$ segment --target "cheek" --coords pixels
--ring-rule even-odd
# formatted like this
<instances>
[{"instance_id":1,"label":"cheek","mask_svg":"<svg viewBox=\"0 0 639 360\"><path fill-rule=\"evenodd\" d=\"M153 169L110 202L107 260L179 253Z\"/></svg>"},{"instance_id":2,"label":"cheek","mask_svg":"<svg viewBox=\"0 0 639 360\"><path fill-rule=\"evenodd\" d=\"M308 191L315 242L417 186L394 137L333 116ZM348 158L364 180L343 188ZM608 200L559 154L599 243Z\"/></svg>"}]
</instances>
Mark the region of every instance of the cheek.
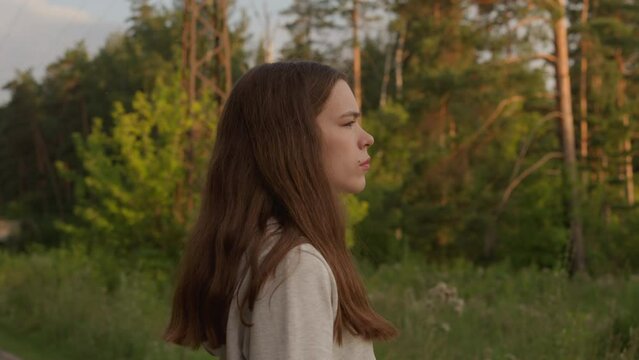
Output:
<instances>
[{"instance_id":1,"label":"cheek","mask_svg":"<svg viewBox=\"0 0 639 360\"><path fill-rule=\"evenodd\" d=\"M334 169L338 169L342 168L347 165L350 159L351 154L350 153L349 140L344 137L333 136L325 143L326 147L326 159L329 163L328 166Z\"/></svg>"},{"instance_id":2,"label":"cheek","mask_svg":"<svg viewBox=\"0 0 639 360\"><path fill-rule=\"evenodd\" d=\"M355 159L353 152L353 147L349 140L351 139L345 139L333 138L331 142L327 144L327 150L325 154L325 159L326 163L325 167L329 178L335 185L342 186L351 182L357 174L357 159Z\"/></svg>"},{"instance_id":3,"label":"cheek","mask_svg":"<svg viewBox=\"0 0 639 360\"><path fill-rule=\"evenodd\" d=\"M362 173L358 172L356 146L353 145L353 138L348 136L335 136L325 138L323 156L324 166L329 182L339 191L345 193L357 193L363 190L365 186L365 180Z\"/></svg>"},{"instance_id":4,"label":"cheek","mask_svg":"<svg viewBox=\"0 0 639 360\"><path fill-rule=\"evenodd\" d=\"M341 163L340 158L340 151L336 144L326 143L326 150L324 153L324 157L325 167L330 177L334 176L335 174L340 172Z\"/></svg>"}]
</instances>

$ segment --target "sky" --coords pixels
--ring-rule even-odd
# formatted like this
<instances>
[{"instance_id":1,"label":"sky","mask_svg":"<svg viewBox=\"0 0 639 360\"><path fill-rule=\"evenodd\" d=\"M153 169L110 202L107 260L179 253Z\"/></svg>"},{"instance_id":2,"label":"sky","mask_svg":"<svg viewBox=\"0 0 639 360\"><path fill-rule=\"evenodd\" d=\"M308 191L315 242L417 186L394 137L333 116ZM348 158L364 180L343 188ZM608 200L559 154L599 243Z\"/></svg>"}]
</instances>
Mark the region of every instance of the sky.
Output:
<instances>
[{"instance_id":1,"label":"sky","mask_svg":"<svg viewBox=\"0 0 639 360\"><path fill-rule=\"evenodd\" d=\"M110 33L126 30L127 19L130 15L130 0L0 0L0 88L14 77L16 70L33 69L36 78L41 79L47 65L63 55L65 50L84 40L90 55L95 54ZM245 8L251 19L250 33L261 33L264 28L264 11L269 12L274 30L274 41L276 49L285 39L285 34L280 25L283 20L278 17L279 12L290 4L292 0L237 0L237 8ZM150 0L154 4L171 6L175 0ZM8 100L9 93L5 90L0 90L0 105Z\"/></svg>"}]
</instances>

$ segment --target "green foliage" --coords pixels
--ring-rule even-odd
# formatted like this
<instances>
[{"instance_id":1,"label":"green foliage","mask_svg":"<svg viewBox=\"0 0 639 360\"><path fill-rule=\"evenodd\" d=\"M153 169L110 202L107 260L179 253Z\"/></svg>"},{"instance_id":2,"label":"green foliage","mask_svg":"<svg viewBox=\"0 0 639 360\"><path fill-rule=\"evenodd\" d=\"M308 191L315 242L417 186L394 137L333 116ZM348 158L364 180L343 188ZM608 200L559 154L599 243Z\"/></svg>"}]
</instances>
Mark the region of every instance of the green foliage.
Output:
<instances>
[{"instance_id":1,"label":"green foliage","mask_svg":"<svg viewBox=\"0 0 639 360\"><path fill-rule=\"evenodd\" d=\"M501 48L516 46L504 39L510 34L482 32L483 19L466 18L466 3L457 3L436 9L442 13L439 18L426 16L436 3L410 1L397 6L399 18L393 26L401 29L402 20L409 23L405 52L409 53L403 69L405 82L403 91L395 87L389 93L394 100L386 107L369 113L364 126L377 138L371 150L379 162L370 174L371 181L365 195L371 206L370 214L357 229L361 237L367 239L366 248L357 248L375 263L392 262L413 253L444 261L460 256L472 260L509 258L520 267L535 262L553 266L561 259L565 232L562 218L561 183L557 177L527 176L504 201L504 193L515 179L546 154L559 147L546 114L553 112L553 104L538 96L544 92L543 73L522 64L504 65L500 56ZM524 199L530 188L538 192L531 198L539 202L531 208ZM558 162L548 162L540 172L547 173L557 172ZM487 254L485 248L489 238L495 239L496 249ZM479 49L493 54L488 60L478 61ZM382 48L377 48L375 54L379 71ZM367 49L374 48L375 44L367 43ZM429 54L426 58L416 54Z\"/></svg>"},{"instance_id":2,"label":"green foliage","mask_svg":"<svg viewBox=\"0 0 639 360\"><path fill-rule=\"evenodd\" d=\"M116 268L112 269L120 284L114 288L107 286L99 263L80 246L67 249L61 249L49 252L38 252L27 255L9 255L0 252L0 286L3 290L0 294L0 329L9 329L10 333L28 340L32 347L48 354L48 359L55 359L55 355L59 354L59 359L211 359L210 355L202 351L196 352L178 348L163 342L161 336L167 321L169 299L167 283L159 283L147 274L125 273Z\"/></svg>"},{"instance_id":3,"label":"green foliage","mask_svg":"<svg viewBox=\"0 0 639 360\"><path fill-rule=\"evenodd\" d=\"M637 127L636 120L639 115L639 108L634 100L639 93L639 85L636 66L631 65L639 47L639 8L635 4L613 0L592 3L588 23L581 23L573 32L583 40L585 45L581 45L579 56L587 62L589 68L573 67L573 76L580 76L583 69L587 70L586 85L587 114L585 119L589 127L588 157L582 161L584 192L589 195L584 210L585 235L592 272L608 272L635 271L639 268L635 236L637 229L637 206L629 204L625 166L629 156L633 164L633 173L636 168L634 136ZM630 144L630 149L625 148L626 141Z\"/></svg>"},{"instance_id":4,"label":"green foliage","mask_svg":"<svg viewBox=\"0 0 639 360\"><path fill-rule=\"evenodd\" d=\"M346 238L347 247L352 248L357 241L355 237L354 231L354 227L359 223L367 216L369 205L366 201L361 201L355 195L349 194L351 195L345 195L343 199L346 209L348 216L347 215Z\"/></svg>"},{"instance_id":5,"label":"green foliage","mask_svg":"<svg viewBox=\"0 0 639 360\"><path fill-rule=\"evenodd\" d=\"M354 252L375 264L392 263L416 255L438 263L462 258L478 263L504 260L516 267L532 265L554 268L565 261L569 236L563 166L556 153L562 148L557 132L551 66L541 63L539 51L553 48L552 22L565 11L547 1L488 2L408 0L388 3L385 11L373 2L361 3L362 72L364 127L375 136L367 188L361 195L345 199L349 215L347 239ZM130 255L140 262L135 266L159 268L163 258L175 258L190 217L188 201L193 190L183 187L187 170L184 154L187 123L210 110L196 109L193 119L177 122L181 109L176 80L171 78L154 93L157 77L178 72L182 8L158 8L143 0L133 2L127 32L113 35L93 58L81 42L48 66L44 79L38 82L29 72L19 72L7 86L12 99L0 109L0 216L22 220L30 230L23 233L31 242L56 246L62 240L91 244L92 251ZM638 230L635 205L630 205L624 166L629 156L637 167L634 145L639 116L637 51L639 44L639 8L635 2L607 0L591 2L587 24L580 21L580 1L568 6L573 105L576 121L581 121L581 87L585 85L589 153L580 162L586 245L590 267L595 273L633 271L639 268L639 254L633 234ZM351 0L298 1L283 11L291 40L282 48L282 58L319 59L351 73ZM251 55L245 48L251 37L247 12L241 12L238 22L229 25L233 80L246 71ZM580 84L582 58L589 61L584 85ZM385 105L380 104L382 84L386 87Z\"/></svg>"},{"instance_id":6,"label":"green foliage","mask_svg":"<svg viewBox=\"0 0 639 360\"><path fill-rule=\"evenodd\" d=\"M486 268L476 267L465 261L456 262L444 267L424 264L419 257L411 257L404 262L367 270L365 280L374 307L400 329L400 337L390 343L375 343L376 358L421 359L463 359L472 358L521 359L634 359L638 354L639 307L636 300L639 295L639 279L622 277L580 278L569 280L563 271L528 268L517 271L503 264ZM47 359L211 359L202 349L196 352L164 343L160 338L168 320L171 287L168 281L158 281L143 273L114 271L119 279L117 287L107 287L98 262L81 247L16 256L0 252L0 288L7 291L0 292L0 330L10 329L11 333L48 355ZM0 338L0 346L5 346L6 338Z\"/></svg>"},{"instance_id":7,"label":"green foliage","mask_svg":"<svg viewBox=\"0 0 639 360\"><path fill-rule=\"evenodd\" d=\"M0 216L20 220L31 229L30 235L22 238L23 243L36 243L51 246L59 245L62 235L54 227L54 221L70 221L75 200L72 185L56 173L55 162L63 162L72 170L81 173L79 158L76 154L72 134L76 133L87 136L92 126L91 119L97 117L103 119L104 131L110 130L112 122L109 114L115 100L128 109L135 93L141 90L150 91L159 72L173 73L175 54L179 37L178 12L144 7L134 7L129 30L124 34L113 35L95 57L90 58L83 43L76 44L48 66L43 81L38 81L28 72L17 72L15 78L4 87L11 92L9 102L0 108L0 174L2 185L0 189Z\"/></svg>"},{"instance_id":8,"label":"green foliage","mask_svg":"<svg viewBox=\"0 0 639 360\"><path fill-rule=\"evenodd\" d=\"M26 222L34 235L22 237L24 242L45 244L49 246L58 245L63 234L56 230L53 222L73 222L75 202L74 186L66 179L60 178L55 167L55 162L63 162L70 171L83 174L82 165L72 134L77 133L84 141L93 127L99 125L104 133L111 133L114 122L112 109L115 103L120 104L120 112L130 112L137 92L151 94L159 76L176 73L180 64L181 9L153 6L147 1L135 1L131 7L132 12L126 33L113 33L94 57L90 56L83 43L79 43L48 65L43 81L37 81L29 71L16 73L16 77L5 86L11 97L8 103L0 108L0 199L0 216ZM231 24L232 63L233 77L236 78L247 69L247 54L243 48L249 36L247 32L248 21L245 15L238 24ZM100 124L93 125L94 118L102 119Z\"/></svg>"},{"instance_id":9,"label":"green foliage","mask_svg":"<svg viewBox=\"0 0 639 360\"><path fill-rule=\"evenodd\" d=\"M605 187L601 185L592 191L592 195L587 201L584 214L586 241L589 245L589 255L591 271L596 274L605 272L616 273L632 272L639 267L639 244L635 241L629 241L625 239L635 239L636 235L639 230L639 214L638 209L620 209L614 211L606 206L608 195L604 193Z\"/></svg>"},{"instance_id":10,"label":"green foliage","mask_svg":"<svg viewBox=\"0 0 639 360\"><path fill-rule=\"evenodd\" d=\"M327 42L322 37L322 31L334 26L331 17L334 11L330 0L294 0L290 6L282 11L281 14L288 17L289 19L285 26L290 33L291 41L283 46L281 51L283 59L301 59L322 61L324 57L321 50L322 45L326 46Z\"/></svg>"},{"instance_id":11,"label":"green foliage","mask_svg":"<svg viewBox=\"0 0 639 360\"><path fill-rule=\"evenodd\" d=\"M31 71L17 72L15 79L3 87L11 92L11 100L0 110L0 184L0 213L4 217L22 220L27 231L23 232L20 239L23 245L34 243L53 245L58 244L58 235L51 226L53 218L61 216L69 205L68 199L64 196L60 180L56 175L52 159L59 154L53 152L49 145L52 134L57 134L58 126L50 121L44 107L45 92L35 79Z\"/></svg>"},{"instance_id":12,"label":"green foliage","mask_svg":"<svg viewBox=\"0 0 639 360\"><path fill-rule=\"evenodd\" d=\"M409 137L408 114L400 104L392 103L385 107L366 115L364 121L364 127L374 135L375 143L371 148L371 169L368 176L367 190L362 193L362 197L369 205L369 214L356 228L358 238L362 240L356 244L355 251L368 258L375 263L392 261L401 258L404 247L400 231L405 215L401 197L401 192L404 187L413 163L412 155L417 149L415 141Z\"/></svg>"},{"instance_id":13,"label":"green foliage","mask_svg":"<svg viewBox=\"0 0 639 360\"><path fill-rule=\"evenodd\" d=\"M510 210L505 212L500 220L499 228L500 238L503 245L499 253L499 258L507 258L514 266L521 267L533 265L546 268L560 268L566 255L566 240L569 235L564 225L565 221L562 210L562 199L555 195L561 192L561 177L557 174L553 175L549 170L527 180L529 184L523 187L509 205ZM540 212L539 209L546 209Z\"/></svg>"},{"instance_id":14,"label":"green foliage","mask_svg":"<svg viewBox=\"0 0 639 360\"><path fill-rule=\"evenodd\" d=\"M638 354L639 339L636 335L639 313L635 301L639 285L638 279L606 277L595 279L568 280L562 271L528 268L516 271L504 264L487 268L476 268L463 261L444 267L429 266L416 259L401 264L385 265L366 279L373 303L380 312L399 327L401 334L395 342L376 344L377 358L428 359L466 359L470 358L523 359L614 359L635 358Z\"/></svg>"},{"instance_id":15,"label":"green foliage","mask_svg":"<svg viewBox=\"0 0 639 360\"><path fill-rule=\"evenodd\" d=\"M113 114L114 124L111 132L104 131L101 119L96 119L90 134L85 140L76 134L75 139L77 153L82 165L82 172L69 169L61 162L56 164L58 169L68 180L73 181L76 191L76 203L74 210L77 220L57 222L59 229L65 233L69 242L87 244L90 249L97 248L109 252L117 258L135 260L134 265L153 268L165 266L164 260L176 258L181 247L186 225L192 214L184 213L183 202L189 197L195 197L209 151L214 138L217 121L215 115L215 105L209 101L194 104L188 116L185 97L177 77L173 76L167 82L160 81L151 95L138 93L134 99L131 112L127 112L121 103L115 103ZM197 170L192 174L195 181L189 184L185 183L187 165ZM188 150L198 155L193 165L183 158ZM192 128L200 134L195 143L189 134Z\"/></svg>"},{"instance_id":16,"label":"green foliage","mask_svg":"<svg viewBox=\"0 0 639 360\"><path fill-rule=\"evenodd\" d=\"M229 32L231 52L231 75L232 81L235 81L241 77L250 67L248 61L251 56L250 52L246 50L246 45L251 36L249 32L250 19L246 10L242 8L240 15L241 15L240 19L233 29L232 27Z\"/></svg>"}]
</instances>

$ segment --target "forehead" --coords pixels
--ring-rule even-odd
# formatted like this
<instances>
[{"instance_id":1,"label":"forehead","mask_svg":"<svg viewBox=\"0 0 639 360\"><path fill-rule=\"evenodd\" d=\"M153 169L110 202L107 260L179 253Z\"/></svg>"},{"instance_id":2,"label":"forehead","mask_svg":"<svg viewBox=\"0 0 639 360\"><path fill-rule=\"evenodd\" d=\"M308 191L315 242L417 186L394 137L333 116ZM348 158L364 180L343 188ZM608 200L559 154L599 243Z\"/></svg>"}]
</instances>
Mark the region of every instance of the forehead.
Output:
<instances>
[{"instance_id":1,"label":"forehead","mask_svg":"<svg viewBox=\"0 0 639 360\"><path fill-rule=\"evenodd\" d=\"M339 80L333 88L324 106L322 113L333 116L339 116L348 111L359 111L355 98L348 84L344 80Z\"/></svg>"}]
</instances>

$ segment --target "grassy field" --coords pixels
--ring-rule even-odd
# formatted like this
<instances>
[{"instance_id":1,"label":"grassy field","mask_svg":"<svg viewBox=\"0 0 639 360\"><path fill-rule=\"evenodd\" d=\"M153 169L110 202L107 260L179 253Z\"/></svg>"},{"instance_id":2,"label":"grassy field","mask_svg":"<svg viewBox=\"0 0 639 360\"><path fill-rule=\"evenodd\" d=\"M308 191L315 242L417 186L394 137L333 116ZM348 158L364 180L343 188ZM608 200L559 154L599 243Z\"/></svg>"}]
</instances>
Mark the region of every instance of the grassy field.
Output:
<instances>
[{"instance_id":1,"label":"grassy field","mask_svg":"<svg viewBox=\"0 0 639 360\"><path fill-rule=\"evenodd\" d=\"M451 269L426 269L413 263L383 268L367 279L372 298L379 310L395 321L402 333L397 342L379 345L376 349L378 359L639 359L639 279L603 277L598 279L575 279L571 281L561 272L543 271L530 269L514 272L502 267L483 269L461 266Z\"/></svg>"},{"instance_id":2,"label":"grassy field","mask_svg":"<svg viewBox=\"0 0 639 360\"><path fill-rule=\"evenodd\" d=\"M61 353L54 353L52 348L47 351L44 351L45 344L35 343L33 338L28 339L21 336L17 335L9 329L0 326L0 349L11 354L20 354L20 358L23 360L38 360L61 359L65 358L65 354Z\"/></svg>"},{"instance_id":3,"label":"grassy field","mask_svg":"<svg viewBox=\"0 0 639 360\"><path fill-rule=\"evenodd\" d=\"M375 344L377 359L639 359L639 277L607 277L568 280L563 272L531 269L513 271L504 266L477 268L463 263L440 268L409 261L405 263L364 271L371 299L379 311L399 327L401 334L394 342ZM206 352L185 350L165 344L159 338L166 321L170 299L168 281L154 277L101 271L84 255L66 250L18 257L0 254L0 347L27 360L55 359L212 359Z\"/></svg>"}]
</instances>

